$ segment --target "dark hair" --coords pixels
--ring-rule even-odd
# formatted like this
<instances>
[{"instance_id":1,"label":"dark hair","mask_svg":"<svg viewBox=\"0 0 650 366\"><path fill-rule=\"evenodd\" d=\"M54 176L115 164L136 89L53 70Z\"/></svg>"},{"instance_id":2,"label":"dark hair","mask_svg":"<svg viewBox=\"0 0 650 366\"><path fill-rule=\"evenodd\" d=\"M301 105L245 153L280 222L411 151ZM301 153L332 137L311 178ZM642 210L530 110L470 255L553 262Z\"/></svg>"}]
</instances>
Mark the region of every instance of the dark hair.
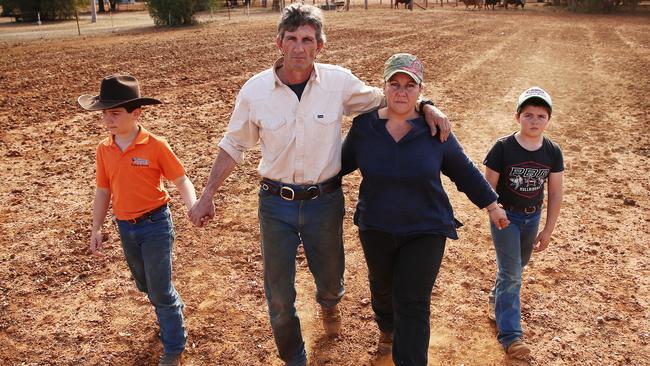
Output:
<instances>
[{"instance_id":1,"label":"dark hair","mask_svg":"<svg viewBox=\"0 0 650 366\"><path fill-rule=\"evenodd\" d=\"M125 108L127 113L131 113L135 110L142 107L140 106L142 105L135 103L127 103L121 106L121 107Z\"/></svg>"},{"instance_id":2,"label":"dark hair","mask_svg":"<svg viewBox=\"0 0 650 366\"><path fill-rule=\"evenodd\" d=\"M296 2L284 8L280 22L278 25L278 36L282 39L286 31L294 31L301 26L306 25L310 25L315 29L316 41L319 43L326 43L326 36L323 27L323 18L322 11L318 8L311 5L306 5Z\"/></svg>"},{"instance_id":3,"label":"dark hair","mask_svg":"<svg viewBox=\"0 0 650 366\"><path fill-rule=\"evenodd\" d=\"M552 109L547 102L542 99L543 98L535 97L531 97L522 103L517 110L517 115L519 115L524 108L529 105L544 108L547 112L549 116L549 118L551 117Z\"/></svg>"}]
</instances>

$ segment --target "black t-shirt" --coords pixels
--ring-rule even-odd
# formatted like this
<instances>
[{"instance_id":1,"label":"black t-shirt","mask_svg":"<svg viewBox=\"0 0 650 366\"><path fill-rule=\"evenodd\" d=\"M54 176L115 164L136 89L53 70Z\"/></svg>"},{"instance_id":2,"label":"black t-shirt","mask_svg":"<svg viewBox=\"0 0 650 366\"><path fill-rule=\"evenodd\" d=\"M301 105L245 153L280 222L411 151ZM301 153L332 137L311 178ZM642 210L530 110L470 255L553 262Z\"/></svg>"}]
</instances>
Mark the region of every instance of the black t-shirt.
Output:
<instances>
[{"instance_id":1,"label":"black t-shirt","mask_svg":"<svg viewBox=\"0 0 650 366\"><path fill-rule=\"evenodd\" d=\"M309 78L304 81L304 82L297 84L287 84L287 85L297 96L299 101L307 84L310 79Z\"/></svg>"},{"instance_id":2,"label":"black t-shirt","mask_svg":"<svg viewBox=\"0 0 650 366\"><path fill-rule=\"evenodd\" d=\"M550 173L559 172L564 170L562 153L558 145L544 136L542 145L537 151L529 151L523 148L512 135L498 139L484 160L483 164L500 174L496 190L499 196L498 201L503 204L521 208L540 205L543 203L545 182Z\"/></svg>"}]
</instances>

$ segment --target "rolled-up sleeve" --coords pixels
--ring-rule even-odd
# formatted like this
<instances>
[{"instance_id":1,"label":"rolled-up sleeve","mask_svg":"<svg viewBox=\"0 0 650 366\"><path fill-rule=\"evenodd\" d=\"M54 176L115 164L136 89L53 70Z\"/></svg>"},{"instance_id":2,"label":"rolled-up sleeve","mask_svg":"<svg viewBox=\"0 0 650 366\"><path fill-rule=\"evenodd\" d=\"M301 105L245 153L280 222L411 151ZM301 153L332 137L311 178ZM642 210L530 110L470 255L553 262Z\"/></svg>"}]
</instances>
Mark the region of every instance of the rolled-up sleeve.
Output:
<instances>
[{"instance_id":1,"label":"rolled-up sleeve","mask_svg":"<svg viewBox=\"0 0 650 366\"><path fill-rule=\"evenodd\" d=\"M244 152L255 145L259 139L259 128L254 122L251 111L251 104L250 99L243 94L241 90L236 99L234 109L230 119L226 133L218 145L222 149L239 164L243 159Z\"/></svg>"},{"instance_id":2,"label":"rolled-up sleeve","mask_svg":"<svg viewBox=\"0 0 650 366\"><path fill-rule=\"evenodd\" d=\"M344 114L349 115L364 113L374 109L380 106L384 98L383 92L381 89L367 85L350 72L345 84L343 105L344 109Z\"/></svg>"}]
</instances>

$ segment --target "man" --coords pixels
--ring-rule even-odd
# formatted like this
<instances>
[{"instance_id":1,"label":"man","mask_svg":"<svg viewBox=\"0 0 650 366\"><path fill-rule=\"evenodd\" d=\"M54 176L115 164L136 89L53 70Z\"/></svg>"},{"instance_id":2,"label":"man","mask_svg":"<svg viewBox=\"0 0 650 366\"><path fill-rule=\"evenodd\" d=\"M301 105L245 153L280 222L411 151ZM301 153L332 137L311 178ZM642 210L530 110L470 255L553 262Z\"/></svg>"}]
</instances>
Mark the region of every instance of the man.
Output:
<instances>
[{"instance_id":1,"label":"man","mask_svg":"<svg viewBox=\"0 0 650 366\"><path fill-rule=\"evenodd\" d=\"M316 300L321 306L322 321L327 335L334 336L338 334L341 322L340 312L337 306L344 292L344 257L342 235L344 205L339 174L341 166L341 115L363 112L378 107L383 99L383 91L366 85L344 68L313 62L325 44L322 14L316 7L294 3L284 9L278 28L276 43L283 56L272 67L247 81L238 95L226 134L219 144L220 149L202 195L189 213L194 225L201 226L215 215L212 197L243 156L244 151L252 147L260 140L262 157L258 170L262 178L260 194L259 214L264 272L264 283L272 329L280 357L288 365L306 365L306 355L295 305L295 259L298 245L303 244L309 267L314 277L317 289ZM427 118L435 135L436 123L441 130L440 139L445 140L449 133L449 124L444 114L428 104Z\"/></svg>"}]
</instances>

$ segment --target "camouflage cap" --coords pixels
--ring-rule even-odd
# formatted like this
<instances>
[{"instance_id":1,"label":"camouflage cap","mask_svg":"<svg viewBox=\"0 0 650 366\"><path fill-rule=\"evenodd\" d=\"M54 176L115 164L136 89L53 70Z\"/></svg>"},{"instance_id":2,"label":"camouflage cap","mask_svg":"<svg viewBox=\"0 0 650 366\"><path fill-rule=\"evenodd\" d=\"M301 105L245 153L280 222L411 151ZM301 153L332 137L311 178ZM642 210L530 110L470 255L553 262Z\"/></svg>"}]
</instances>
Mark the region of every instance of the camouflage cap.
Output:
<instances>
[{"instance_id":1,"label":"camouflage cap","mask_svg":"<svg viewBox=\"0 0 650 366\"><path fill-rule=\"evenodd\" d=\"M536 98L540 99L547 104L550 110L552 110L552 101L550 95L545 91L541 87L535 86L528 89L521 94L518 99L517 106L517 113L520 113L523 104L528 100L532 98Z\"/></svg>"},{"instance_id":2,"label":"camouflage cap","mask_svg":"<svg viewBox=\"0 0 650 366\"><path fill-rule=\"evenodd\" d=\"M388 81L393 75L399 72L409 75L417 84L421 84L423 80L423 66L420 60L416 56L406 53L393 54L385 63L384 68L384 81Z\"/></svg>"}]
</instances>

